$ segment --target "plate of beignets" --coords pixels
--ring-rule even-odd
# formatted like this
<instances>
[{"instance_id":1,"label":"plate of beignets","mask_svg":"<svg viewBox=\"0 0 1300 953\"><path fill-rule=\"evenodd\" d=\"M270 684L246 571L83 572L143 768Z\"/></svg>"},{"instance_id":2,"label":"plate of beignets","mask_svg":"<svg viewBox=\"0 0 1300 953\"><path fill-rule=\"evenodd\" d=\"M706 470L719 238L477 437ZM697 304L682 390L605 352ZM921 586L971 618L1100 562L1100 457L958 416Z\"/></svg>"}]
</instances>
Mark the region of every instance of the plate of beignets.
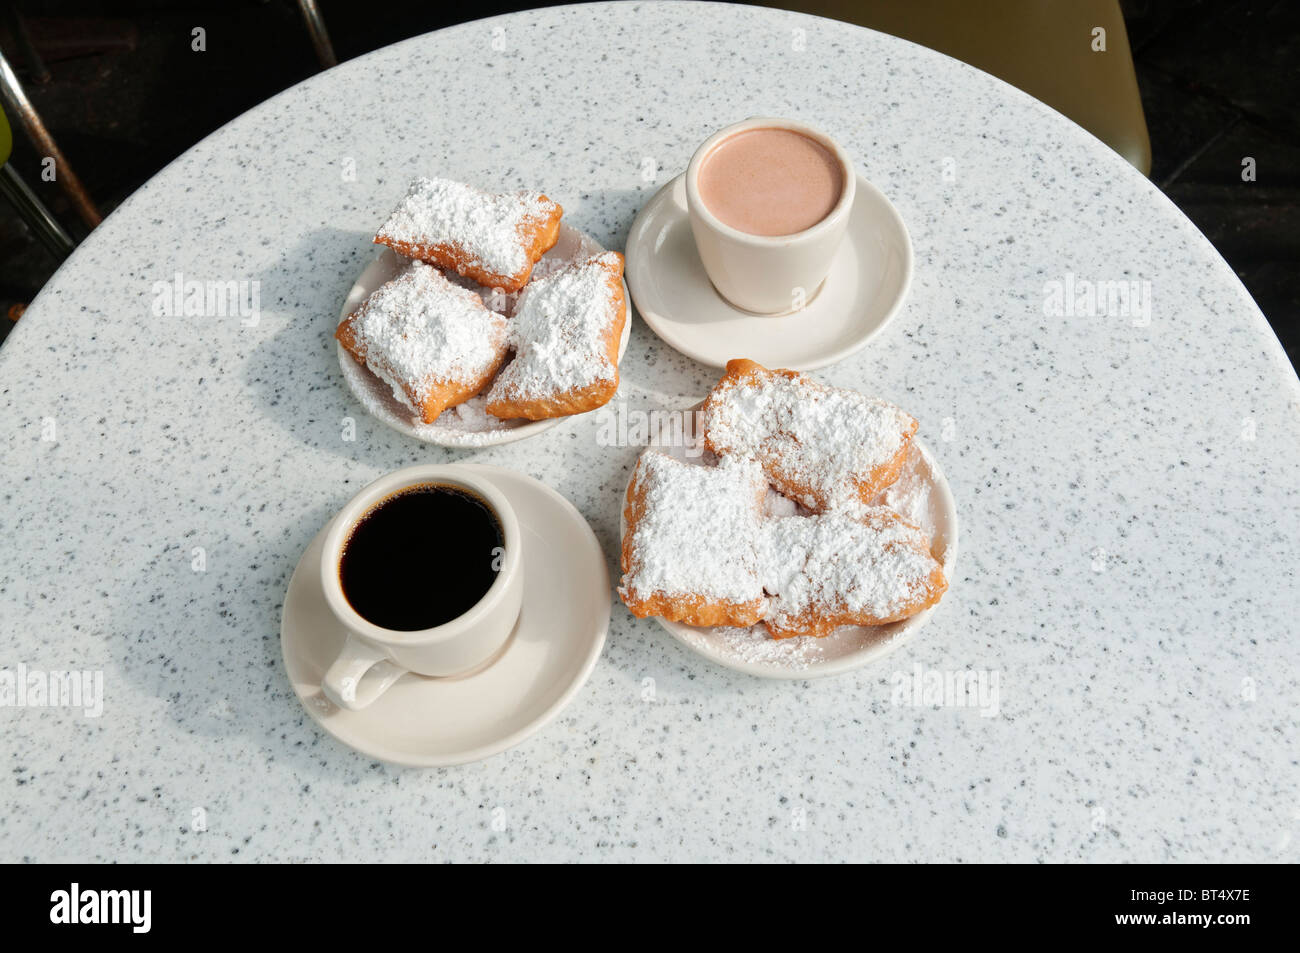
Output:
<instances>
[{"instance_id":1,"label":"plate of beignets","mask_svg":"<svg viewBox=\"0 0 1300 953\"><path fill-rule=\"evenodd\" d=\"M811 678L841 673L871 663L901 645L926 623L949 587L957 555L957 518L951 490L931 452L916 437L917 421L888 402L824 384L806 375L764 368L751 361L735 360L707 398L687 411L671 438L655 439L638 461L625 492L622 523L620 596L634 616L653 617L678 640L720 665L765 678Z\"/></svg>"},{"instance_id":2,"label":"plate of beignets","mask_svg":"<svg viewBox=\"0 0 1300 953\"><path fill-rule=\"evenodd\" d=\"M369 413L395 429L426 442L453 447L489 446L514 441L553 427L566 417L605 405L618 389L618 365L627 347L630 328L622 254L606 250L587 234L561 221L562 208L540 193L490 193L447 180L418 178L374 238L383 250L362 273L344 302L335 336L344 381Z\"/></svg>"}]
</instances>

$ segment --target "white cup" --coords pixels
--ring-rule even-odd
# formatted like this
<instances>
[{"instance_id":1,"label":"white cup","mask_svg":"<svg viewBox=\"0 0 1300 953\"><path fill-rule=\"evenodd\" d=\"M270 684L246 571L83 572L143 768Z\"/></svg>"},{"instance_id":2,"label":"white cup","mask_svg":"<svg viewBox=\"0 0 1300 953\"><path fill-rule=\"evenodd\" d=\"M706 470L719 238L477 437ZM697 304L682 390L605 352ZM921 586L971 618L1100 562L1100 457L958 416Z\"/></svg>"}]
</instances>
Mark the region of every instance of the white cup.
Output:
<instances>
[{"instance_id":1,"label":"white cup","mask_svg":"<svg viewBox=\"0 0 1300 953\"><path fill-rule=\"evenodd\" d=\"M348 502L331 523L325 538L320 569L326 601L346 633L344 648L323 679L322 690L329 699L343 708L359 710L371 704L406 671L428 676L450 676L468 673L493 657L508 641L519 615L523 589L520 527L508 500L491 483L471 471L454 465L417 465L393 472L369 484ZM503 551L497 575L483 597L464 614L439 626L419 631L392 631L369 622L352 608L343 592L339 570L342 553L354 527L369 510L401 490L424 484L451 485L483 499L497 518L503 534ZM456 538L430 539L430 545L457 546Z\"/></svg>"},{"instance_id":2,"label":"white cup","mask_svg":"<svg viewBox=\"0 0 1300 953\"><path fill-rule=\"evenodd\" d=\"M771 315L791 313L813 298L828 274L834 255L845 235L855 195L857 175L849 156L834 140L807 124L782 118L754 117L721 129L705 141L695 152L684 175L689 218L700 259L715 289L734 305L746 311ZM770 128L795 131L824 146L839 160L842 176L841 196L828 215L811 227L789 235L767 236L746 233L722 222L708 208L700 196L699 174L705 159L722 140L746 130Z\"/></svg>"}]
</instances>

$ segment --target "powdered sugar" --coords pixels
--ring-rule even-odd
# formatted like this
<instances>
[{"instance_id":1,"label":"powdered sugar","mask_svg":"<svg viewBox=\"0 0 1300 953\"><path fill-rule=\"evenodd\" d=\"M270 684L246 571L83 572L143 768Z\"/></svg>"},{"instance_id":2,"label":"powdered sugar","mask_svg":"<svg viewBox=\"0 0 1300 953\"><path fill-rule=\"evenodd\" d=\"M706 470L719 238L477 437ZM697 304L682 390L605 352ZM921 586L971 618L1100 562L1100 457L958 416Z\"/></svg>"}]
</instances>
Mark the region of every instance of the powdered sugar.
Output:
<instances>
[{"instance_id":1,"label":"powdered sugar","mask_svg":"<svg viewBox=\"0 0 1300 953\"><path fill-rule=\"evenodd\" d=\"M757 550L752 546L761 519L761 496L767 483L760 468L751 461L731 461L715 467L694 466L652 449L641 456L633 482L633 493L644 492L645 513L634 529L631 567L622 580L621 592L635 591L644 599L654 594L676 597L699 595L711 600L747 603L763 596Z\"/></svg>"},{"instance_id":2,"label":"powdered sugar","mask_svg":"<svg viewBox=\"0 0 1300 953\"><path fill-rule=\"evenodd\" d=\"M902 516L906 520L929 533L933 533L935 519L932 492L935 482L932 463L927 454L919 445L913 442L908 451L908 456L898 480L886 489L878 498L878 502Z\"/></svg>"},{"instance_id":3,"label":"powdered sugar","mask_svg":"<svg viewBox=\"0 0 1300 953\"><path fill-rule=\"evenodd\" d=\"M537 261L530 274L529 282L534 283L576 263L602 254L606 250L591 237L572 227L561 223L556 244ZM508 317L513 316L517 301L523 290L509 293L503 289L484 286L471 278L451 271L443 273L452 281L478 294L489 309Z\"/></svg>"},{"instance_id":4,"label":"powdered sugar","mask_svg":"<svg viewBox=\"0 0 1300 953\"><path fill-rule=\"evenodd\" d=\"M340 368L349 388L369 414L418 439L446 446L465 447L491 446L512 438L511 433L532 422L520 420L504 421L486 414L484 396L480 394L459 405L448 407L432 424L424 424L406 403L395 398L386 384L340 345L338 349Z\"/></svg>"},{"instance_id":5,"label":"powdered sugar","mask_svg":"<svg viewBox=\"0 0 1300 953\"><path fill-rule=\"evenodd\" d=\"M880 619L892 617L921 596L937 562L929 555L927 534L884 507L862 507L854 517L837 512L770 517L765 502L755 504L755 494L766 482L753 461L725 457L717 467L692 465L654 450L643 453L633 484L633 493L645 490L645 509L632 538L634 560L623 580L623 591L635 590L643 599L656 592L675 599L696 594L710 600L749 602L769 595L764 616L783 629L798 628L794 623L804 614L850 613Z\"/></svg>"},{"instance_id":6,"label":"powdered sugar","mask_svg":"<svg viewBox=\"0 0 1300 953\"><path fill-rule=\"evenodd\" d=\"M810 508L825 508L856 497L856 482L896 457L916 424L910 416L889 402L846 389L831 387L798 374L794 378L763 370L759 379L724 380L715 389L706 406L705 428L709 441L718 452L755 457L779 484L793 483L811 489L798 500Z\"/></svg>"},{"instance_id":7,"label":"powdered sugar","mask_svg":"<svg viewBox=\"0 0 1300 953\"><path fill-rule=\"evenodd\" d=\"M767 618L781 628L798 628L797 621L806 615L853 614L879 620L891 618L922 597L936 563L929 553L927 536L889 510L878 507L851 518L838 512L780 518L766 522L759 543L766 591L773 596Z\"/></svg>"},{"instance_id":8,"label":"powdered sugar","mask_svg":"<svg viewBox=\"0 0 1300 953\"><path fill-rule=\"evenodd\" d=\"M618 254L607 252L540 278L534 278L519 295L510 327L512 344L517 350L516 359L498 376L488 400L544 399L617 379L617 367L610 357L607 337L616 314L617 297L622 285L611 281L611 267L622 267Z\"/></svg>"},{"instance_id":9,"label":"powdered sugar","mask_svg":"<svg viewBox=\"0 0 1300 953\"><path fill-rule=\"evenodd\" d=\"M796 636L779 640L770 637L762 624L746 628L718 627L708 630L708 634L719 642L727 654L734 660L748 664L774 665L793 670L805 670L815 662L825 657L826 647L824 640L811 636Z\"/></svg>"},{"instance_id":10,"label":"powdered sugar","mask_svg":"<svg viewBox=\"0 0 1300 953\"><path fill-rule=\"evenodd\" d=\"M367 367L390 386L396 398L416 411L435 384L446 382L468 382L482 379L505 355L507 328L505 319L485 308L478 296L449 282L438 270L418 260L399 276L376 290L353 317L352 335L363 352Z\"/></svg>"},{"instance_id":11,"label":"powdered sugar","mask_svg":"<svg viewBox=\"0 0 1300 953\"><path fill-rule=\"evenodd\" d=\"M455 406L448 408L437 422L444 424L444 431L461 432L467 435L487 431L498 431L507 429L507 423L487 413L486 408L487 401L485 394L478 394Z\"/></svg>"},{"instance_id":12,"label":"powdered sugar","mask_svg":"<svg viewBox=\"0 0 1300 953\"><path fill-rule=\"evenodd\" d=\"M554 214L557 206L539 192L529 191L511 194L490 193L449 179L419 177L412 182L405 197L378 232L378 237L414 245L456 247L468 259L462 267L471 267L499 276L517 276L531 265L525 233L542 225Z\"/></svg>"},{"instance_id":13,"label":"powdered sugar","mask_svg":"<svg viewBox=\"0 0 1300 953\"><path fill-rule=\"evenodd\" d=\"M821 675L844 671L890 651L922 626L929 613L921 613L897 623L870 626L842 625L824 636L800 635L776 640L763 621L747 628L701 627L660 620L675 637L722 664L759 674L781 677L780 673ZM927 449L917 441L911 441L897 481L877 498L875 505L886 504L920 529L919 539L928 539L939 566L951 580L957 544L956 515L945 479ZM764 506L763 521L772 523L781 518L814 519L810 511L769 487ZM688 456L676 447L669 447L678 460L703 469L717 465L720 459L707 452L700 456ZM845 517L868 514L872 508L859 503L835 514ZM778 598L768 598L763 614L771 617L780 611ZM780 588L780 576L764 573L772 590ZM904 530L902 540L911 532Z\"/></svg>"}]
</instances>

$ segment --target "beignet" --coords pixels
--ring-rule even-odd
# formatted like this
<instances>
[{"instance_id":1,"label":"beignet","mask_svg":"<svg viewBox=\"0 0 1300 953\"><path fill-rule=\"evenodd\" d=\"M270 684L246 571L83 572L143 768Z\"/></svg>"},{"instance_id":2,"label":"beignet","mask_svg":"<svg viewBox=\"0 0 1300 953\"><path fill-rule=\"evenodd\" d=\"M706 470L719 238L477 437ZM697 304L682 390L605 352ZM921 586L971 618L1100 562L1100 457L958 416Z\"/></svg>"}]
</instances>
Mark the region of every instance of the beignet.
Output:
<instances>
[{"instance_id":1,"label":"beignet","mask_svg":"<svg viewBox=\"0 0 1300 953\"><path fill-rule=\"evenodd\" d=\"M828 386L791 370L769 370L751 360L729 360L725 375L709 394L702 411L706 447L718 456L739 455L757 459L778 491L814 510L825 510L837 501L869 502L898 478L918 422L893 404L847 389Z\"/></svg>"},{"instance_id":2,"label":"beignet","mask_svg":"<svg viewBox=\"0 0 1300 953\"><path fill-rule=\"evenodd\" d=\"M484 286L514 293L525 285L536 262L557 243L563 208L539 192L493 193L447 179L420 177L411 182L407 194L375 236L375 243L384 244L407 257L419 259L470 278Z\"/></svg>"},{"instance_id":3,"label":"beignet","mask_svg":"<svg viewBox=\"0 0 1300 953\"><path fill-rule=\"evenodd\" d=\"M340 323L335 336L348 351L390 386L395 397L417 414L424 423L433 423L445 408L461 403L481 390L502 365L508 353L507 319L487 309L478 295L449 281L440 271L420 261L415 261L401 274L375 291L359 308Z\"/></svg>"},{"instance_id":4,"label":"beignet","mask_svg":"<svg viewBox=\"0 0 1300 953\"><path fill-rule=\"evenodd\" d=\"M618 389L619 346L627 315L622 279L623 256L615 252L606 252L530 282L519 295L510 324L511 340L517 354L498 376L487 394L487 412L500 418L543 419L588 411L606 404Z\"/></svg>"},{"instance_id":5,"label":"beignet","mask_svg":"<svg viewBox=\"0 0 1300 953\"><path fill-rule=\"evenodd\" d=\"M760 468L750 460L710 467L688 464L654 449L641 455L628 490L624 515L626 523L621 558L623 573L619 594L632 613L639 617L658 616L699 626L748 626L762 618L766 603L755 546L767 484Z\"/></svg>"}]
</instances>

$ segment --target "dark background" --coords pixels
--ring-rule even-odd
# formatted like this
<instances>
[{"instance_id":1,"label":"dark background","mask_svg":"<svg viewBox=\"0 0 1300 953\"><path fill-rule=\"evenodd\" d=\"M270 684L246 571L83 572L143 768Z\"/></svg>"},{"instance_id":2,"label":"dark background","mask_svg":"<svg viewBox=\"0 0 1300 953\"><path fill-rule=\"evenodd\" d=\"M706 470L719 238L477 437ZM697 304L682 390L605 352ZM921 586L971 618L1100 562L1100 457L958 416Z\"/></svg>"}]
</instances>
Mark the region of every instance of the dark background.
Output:
<instances>
[{"instance_id":1,"label":"dark background","mask_svg":"<svg viewBox=\"0 0 1300 953\"><path fill-rule=\"evenodd\" d=\"M1300 232L1295 224L1300 188L1300 2L1292 0L1126 0L1123 4L1154 155L1151 179L1187 214L1232 265L1278 333L1295 366L1300 358L1300 330L1296 320L1300 289ZM172 159L231 118L320 69L306 29L294 0L210 0L202 2L48 0L40 2L17 2L50 74L47 82L36 82L3 26L0 43L44 121L105 215ZM340 62L411 36L469 19L549 4L480 2L468 6L416 0L317 0ZM7 202L0 207L0 337L11 327L3 315L16 313L33 298L58 265L30 236ZM85 233L57 185L41 182L39 156L16 126L13 165L76 237ZM207 52L198 56L190 51L190 30L196 25L207 29ZM1245 155L1257 159L1257 181L1243 184L1240 165Z\"/></svg>"}]
</instances>

